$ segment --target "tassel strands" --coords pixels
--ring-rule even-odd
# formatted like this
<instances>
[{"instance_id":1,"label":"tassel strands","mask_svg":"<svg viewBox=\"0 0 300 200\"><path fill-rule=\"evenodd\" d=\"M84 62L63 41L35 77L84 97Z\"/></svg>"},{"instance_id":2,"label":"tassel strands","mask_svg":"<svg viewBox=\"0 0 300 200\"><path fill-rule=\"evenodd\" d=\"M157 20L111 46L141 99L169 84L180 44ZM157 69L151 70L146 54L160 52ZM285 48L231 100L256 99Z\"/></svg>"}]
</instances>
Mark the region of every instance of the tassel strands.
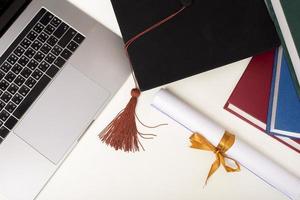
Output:
<instances>
[{"instance_id":1,"label":"tassel strands","mask_svg":"<svg viewBox=\"0 0 300 200\"><path fill-rule=\"evenodd\" d=\"M116 150L122 150L126 152L132 152L139 151L139 145L140 143L138 137L138 132L135 119L135 111L138 99L140 95L140 90L136 88L131 90L131 98L129 102L125 108L121 111L99 135L100 139L108 145L112 147Z\"/></svg>"}]
</instances>

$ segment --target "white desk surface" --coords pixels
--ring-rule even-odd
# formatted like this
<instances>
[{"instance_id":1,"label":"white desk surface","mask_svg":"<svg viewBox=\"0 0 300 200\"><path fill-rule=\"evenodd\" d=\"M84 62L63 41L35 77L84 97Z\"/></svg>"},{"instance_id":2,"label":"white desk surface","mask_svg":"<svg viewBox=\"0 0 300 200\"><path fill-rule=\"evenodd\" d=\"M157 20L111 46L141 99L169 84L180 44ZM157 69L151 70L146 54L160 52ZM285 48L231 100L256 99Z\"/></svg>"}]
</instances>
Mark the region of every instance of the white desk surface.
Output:
<instances>
[{"instance_id":1,"label":"white desk surface","mask_svg":"<svg viewBox=\"0 0 300 200\"><path fill-rule=\"evenodd\" d=\"M278 200L286 200L287 198L244 168L240 173L227 174L222 167L213 175L206 187L202 187L211 164L215 158L213 154L189 148L189 132L160 113L149 105L158 88L143 93L139 100L137 111L138 116L145 122L149 124L155 124L167 122L168 126L150 130L140 127L143 132L150 132L158 135L155 139L142 141L146 151L133 154L131 153L117 152L100 142L97 135L105 126L128 102L130 90L133 86L133 81L130 77L68 158L38 197L38 200L138 200L212 200L216 199L247 200L257 199ZM248 63L249 58L241 61L167 85L166 87L191 103L197 108L252 145L295 174L300 178L300 155L234 116L223 109L225 103ZM69 0L99 21L120 35L119 29L109 0Z\"/></svg>"}]
</instances>

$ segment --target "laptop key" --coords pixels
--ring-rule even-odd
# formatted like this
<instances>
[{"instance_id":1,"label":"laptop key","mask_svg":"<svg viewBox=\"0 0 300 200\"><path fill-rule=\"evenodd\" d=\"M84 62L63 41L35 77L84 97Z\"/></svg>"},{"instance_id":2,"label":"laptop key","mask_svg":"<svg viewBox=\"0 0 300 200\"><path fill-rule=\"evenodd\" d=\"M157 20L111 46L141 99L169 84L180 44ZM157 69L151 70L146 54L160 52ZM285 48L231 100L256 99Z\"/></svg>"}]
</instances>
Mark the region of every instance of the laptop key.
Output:
<instances>
[{"instance_id":1,"label":"laptop key","mask_svg":"<svg viewBox=\"0 0 300 200\"><path fill-rule=\"evenodd\" d=\"M8 72L11 68L13 66L8 63L6 62L0 67L2 71L3 70L4 72Z\"/></svg>"},{"instance_id":2,"label":"laptop key","mask_svg":"<svg viewBox=\"0 0 300 200\"><path fill-rule=\"evenodd\" d=\"M45 54L48 54L49 50L50 51L52 47L45 43L40 50Z\"/></svg>"},{"instance_id":3,"label":"laptop key","mask_svg":"<svg viewBox=\"0 0 300 200\"><path fill-rule=\"evenodd\" d=\"M32 71L27 67L26 67L22 70L21 75L26 78L27 78L31 75Z\"/></svg>"},{"instance_id":4,"label":"laptop key","mask_svg":"<svg viewBox=\"0 0 300 200\"><path fill-rule=\"evenodd\" d=\"M36 32L32 31L30 31L27 36L28 39L32 41L35 40L38 35Z\"/></svg>"},{"instance_id":5,"label":"laptop key","mask_svg":"<svg viewBox=\"0 0 300 200\"><path fill-rule=\"evenodd\" d=\"M44 60L39 66L38 68L44 72L48 69L50 65L46 62Z\"/></svg>"},{"instance_id":6,"label":"laptop key","mask_svg":"<svg viewBox=\"0 0 300 200\"><path fill-rule=\"evenodd\" d=\"M21 45L24 49L26 49L31 45L31 41L26 38L21 42L20 46Z\"/></svg>"},{"instance_id":7,"label":"laptop key","mask_svg":"<svg viewBox=\"0 0 300 200\"><path fill-rule=\"evenodd\" d=\"M21 46L19 46L15 49L14 53L18 56L20 57L25 51Z\"/></svg>"},{"instance_id":8,"label":"laptop key","mask_svg":"<svg viewBox=\"0 0 300 200\"><path fill-rule=\"evenodd\" d=\"M63 37L62 37L58 43L58 45L59 45L63 48L67 46L69 42L70 42L77 32L73 29L71 28L69 28L69 29Z\"/></svg>"},{"instance_id":9,"label":"laptop key","mask_svg":"<svg viewBox=\"0 0 300 200\"><path fill-rule=\"evenodd\" d=\"M32 70L34 70L38 65L39 64L36 60L32 59L28 64L27 66Z\"/></svg>"},{"instance_id":10,"label":"laptop key","mask_svg":"<svg viewBox=\"0 0 300 200\"><path fill-rule=\"evenodd\" d=\"M67 60L71 57L72 53L72 52L67 49L64 49L62 53L61 54L62 57Z\"/></svg>"},{"instance_id":11,"label":"laptop key","mask_svg":"<svg viewBox=\"0 0 300 200\"><path fill-rule=\"evenodd\" d=\"M17 75L20 73L23 68L22 66L17 63L18 64L15 64L13 68L10 70L13 72Z\"/></svg>"},{"instance_id":12,"label":"laptop key","mask_svg":"<svg viewBox=\"0 0 300 200\"><path fill-rule=\"evenodd\" d=\"M36 51L31 48L29 48L25 53L25 54L28 58L32 58L36 52L34 52Z\"/></svg>"},{"instance_id":13,"label":"laptop key","mask_svg":"<svg viewBox=\"0 0 300 200\"><path fill-rule=\"evenodd\" d=\"M23 97L19 94L17 93L12 99L12 101L16 104L20 104L20 103L23 99Z\"/></svg>"},{"instance_id":14,"label":"laptop key","mask_svg":"<svg viewBox=\"0 0 300 200\"><path fill-rule=\"evenodd\" d=\"M46 12L42 18L40 19L40 23L46 26L53 18L54 17L50 12Z\"/></svg>"},{"instance_id":15,"label":"laptop key","mask_svg":"<svg viewBox=\"0 0 300 200\"><path fill-rule=\"evenodd\" d=\"M19 64L24 67L26 65L28 65L26 64L30 61L29 60L27 57L23 56L18 60L18 62Z\"/></svg>"},{"instance_id":16,"label":"laptop key","mask_svg":"<svg viewBox=\"0 0 300 200\"><path fill-rule=\"evenodd\" d=\"M14 65L17 61L19 59L16 55L12 54L12 56L11 54L7 60L7 62L11 64L12 65Z\"/></svg>"},{"instance_id":17,"label":"laptop key","mask_svg":"<svg viewBox=\"0 0 300 200\"><path fill-rule=\"evenodd\" d=\"M12 116L10 117L9 118L5 123L5 126L10 129L12 129L18 121L15 117Z\"/></svg>"},{"instance_id":18,"label":"laptop key","mask_svg":"<svg viewBox=\"0 0 300 200\"><path fill-rule=\"evenodd\" d=\"M78 47L79 46L76 42L72 41L71 41L67 47L70 51L74 52Z\"/></svg>"},{"instance_id":19,"label":"laptop key","mask_svg":"<svg viewBox=\"0 0 300 200\"><path fill-rule=\"evenodd\" d=\"M56 37L52 36L50 36L50 37L47 41L48 44L52 46L54 46L58 41L58 39Z\"/></svg>"},{"instance_id":20,"label":"laptop key","mask_svg":"<svg viewBox=\"0 0 300 200\"><path fill-rule=\"evenodd\" d=\"M7 111L3 110L0 112L0 119L5 122L10 115ZM1 134L1 136L2 136L2 135Z\"/></svg>"},{"instance_id":21,"label":"laptop key","mask_svg":"<svg viewBox=\"0 0 300 200\"><path fill-rule=\"evenodd\" d=\"M55 17L54 17L50 23L52 25L55 27L58 27L61 22L61 20L59 18Z\"/></svg>"},{"instance_id":22,"label":"laptop key","mask_svg":"<svg viewBox=\"0 0 300 200\"><path fill-rule=\"evenodd\" d=\"M49 35L47 33L43 32L38 36L38 40L43 43L49 38Z\"/></svg>"},{"instance_id":23,"label":"laptop key","mask_svg":"<svg viewBox=\"0 0 300 200\"><path fill-rule=\"evenodd\" d=\"M81 44L81 42L86 38L84 36L79 33L77 33L73 40L79 44Z\"/></svg>"},{"instance_id":24,"label":"laptop key","mask_svg":"<svg viewBox=\"0 0 300 200\"><path fill-rule=\"evenodd\" d=\"M51 67L47 70L46 74L52 78L56 75L59 70L59 68L58 68L53 65L51 65Z\"/></svg>"},{"instance_id":25,"label":"laptop key","mask_svg":"<svg viewBox=\"0 0 300 200\"><path fill-rule=\"evenodd\" d=\"M40 62L44 59L45 55L43 53L39 52L37 52L34 57L35 60L39 62Z\"/></svg>"},{"instance_id":26,"label":"laptop key","mask_svg":"<svg viewBox=\"0 0 300 200\"><path fill-rule=\"evenodd\" d=\"M30 88L31 88L35 85L37 81L31 77L29 77L27 81L26 80L25 85L29 87Z\"/></svg>"},{"instance_id":27,"label":"laptop key","mask_svg":"<svg viewBox=\"0 0 300 200\"><path fill-rule=\"evenodd\" d=\"M45 75L44 75L31 91L28 94L14 112L13 115L18 119L20 119L26 111L40 94L43 90L48 84L51 80L50 78Z\"/></svg>"},{"instance_id":28,"label":"laptop key","mask_svg":"<svg viewBox=\"0 0 300 200\"><path fill-rule=\"evenodd\" d=\"M7 90L9 92L14 95L17 91L18 91L19 87L13 83L12 83Z\"/></svg>"},{"instance_id":29,"label":"laptop key","mask_svg":"<svg viewBox=\"0 0 300 200\"><path fill-rule=\"evenodd\" d=\"M37 32L37 33L41 33L44 28L44 26L42 24L38 23L34 26L33 30Z\"/></svg>"},{"instance_id":30,"label":"laptop key","mask_svg":"<svg viewBox=\"0 0 300 200\"><path fill-rule=\"evenodd\" d=\"M11 82L15 79L16 75L12 72L7 72L9 73L5 76L5 80L8 80L6 81Z\"/></svg>"},{"instance_id":31,"label":"laptop key","mask_svg":"<svg viewBox=\"0 0 300 200\"><path fill-rule=\"evenodd\" d=\"M26 96L30 90L29 88L24 85L18 90L20 91L18 91L21 95Z\"/></svg>"},{"instance_id":32,"label":"laptop key","mask_svg":"<svg viewBox=\"0 0 300 200\"><path fill-rule=\"evenodd\" d=\"M12 102L9 102L6 106L5 108L7 112L8 111L10 113L11 113L15 110L17 106Z\"/></svg>"},{"instance_id":33,"label":"laptop key","mask_svg":"<svg viewBox=\"0 0 300 200\"><path fill-rule=\"evenodd\" d=\"M54 62L55 65L60 68L64 65L66 61L62 58L60 57L58 57Z\"/></svg>"},{"instance_id":34,"label":"laptop key","mask_svg":"<svg viewBox=\"0 0 300 200\"><path fill-rule=\"evenodd\" d=\"M44 31L50 35L55 31L55 28L51 25L50 24L48 25L47 26Z\"/></svg>"},{"instance_id":35,"label":"laptop key","mask_svg":"<svg viewBox=\"0 0 300 200\"><path fill-rule=\"evenodd\" d=\"M1 80L0 83L0 89L4 91L8 88L9 84L6 80Z\"/></svg>"},{"instance_id":36,"label":"laptop key","mask_svg":"<svg viewBox=\"0 0 300 200\"><path fill-rule=\"evenodd\" d=\"M57 45L50 51L55 55L58 56L62 51L63 49Z\"/></svg>"},{"instance_id":37,"label":"laptop key","mask_svg":"<svg viewBox=\"0 0 300 200\"><path fill-rule=\"evenodd\" d=\"M32 43L31 47L35 50L37 50L35 51L39 50L42 45L42 43L40 41L36 40Z\"/></svg>"},{"instance_id":38,"label":"laptop key","mask_svg":"<svg viewBox=\"0 0 300 200\"><path fill-rule=\"evenodd\" d=\"M69 27L67 24L63 23L61 23L59 27L58 26L57 30L52 34L58 38L61 38L68 29Z\"/></svg>"},{"instance_id":39,"label":"laptop key","mask_svg":"<svg viewBox=\"0 0 300 200\"><path fill-rule=\"evenodd\" d=\"M46 61L51 64L53 63L56 58L53 54L50 53L46 56L45 61Z\"/></svg>"},{"instance_id":40,"label":"laptop key","mask_svg":"<svg viewBox=\"0 0 300 200\"><path fill-rule=\"evenodd\" d=\"M43 72L42 72L38 69L37 69L32 73L32 77L37 80L39 80L43 74Z\"/></svg>"},{"instance_id":41,"label":"laptop key","mask_svg":"<svg viewBox=\"0 0 300 200\"><path fill-rule=\"evenodd\" d=\"M25 79L21 76L20 75L18 76L17 77L14 81L14 83L20 87L21 85L22 87L22 85L25 81Z\"/></svg>"},{"instance_id":42,"label":"laptop key","mask_svg":"<svg viewBox=\"0 0 300 200\"><path fill-rule=\"evenodd\" d=\"M3 95L2 93L1 100L4 101L6 103L8 103L12 97L11 93L10 95L6 90Z\"/></svg>"},{"instance_id":43,"label":"laptop key","mask_svg":"<svg viewBox=\"0 0 300 200\"><path fill-rule=\"evenodd\" d=\"M7 137L8 133L9 135L9 130L3 126L1 126L0 129L0 136L3 138Z\"/></svg>"}]
</instances>

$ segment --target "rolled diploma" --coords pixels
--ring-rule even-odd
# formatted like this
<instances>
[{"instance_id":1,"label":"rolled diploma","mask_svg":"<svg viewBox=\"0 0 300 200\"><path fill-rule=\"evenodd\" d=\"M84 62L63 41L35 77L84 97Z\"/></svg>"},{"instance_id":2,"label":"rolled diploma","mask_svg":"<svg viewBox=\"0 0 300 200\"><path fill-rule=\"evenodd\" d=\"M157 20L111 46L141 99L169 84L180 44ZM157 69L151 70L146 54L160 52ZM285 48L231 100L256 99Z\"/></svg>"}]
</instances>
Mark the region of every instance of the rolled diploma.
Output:
<instances>
[{"instance_id":1,"label":"rolled diploma","mask_svg":"<svg viewBox=\"0 0 300 200\"><path fill-rule=\"evenodd\" d=\"M225 154L235 159L243 166L272 186L276 189L280 191L291 199L296 200L300 200L300 179L296 177L275 163L267 157L263 155L250 146L239 139L237 137L234 144ZM207 117L200 113L171 93L167 90L161 89L154 98L152 105L157 109L179 123L192 132L198 132L208 139L214 146L217 146L221 139L225 131L226 130Z\"/></svg>"}]
</instances>

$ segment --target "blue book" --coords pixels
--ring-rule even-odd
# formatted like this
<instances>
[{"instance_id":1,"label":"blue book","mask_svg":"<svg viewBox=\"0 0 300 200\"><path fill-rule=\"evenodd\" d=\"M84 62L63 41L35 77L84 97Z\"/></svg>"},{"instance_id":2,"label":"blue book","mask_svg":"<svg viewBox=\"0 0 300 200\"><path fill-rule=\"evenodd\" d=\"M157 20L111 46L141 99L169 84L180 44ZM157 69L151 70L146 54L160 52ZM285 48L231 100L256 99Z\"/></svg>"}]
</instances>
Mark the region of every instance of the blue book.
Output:
<instances>
[{"instance_id":1,"label":"blue book","mask_svg":"<svg viewBox=\"0 0 300 200\"><path fill-rule=\"evenodd\" d=\"M279 135L288 137L293 138L300 138L300 103L295 86L294 87L293 81L285 54L282 47L279 47L276 53L273 74L271 91L269 107L268 115L267 128L267 132L271 134Z\"/></svg>"}]
</instances>

